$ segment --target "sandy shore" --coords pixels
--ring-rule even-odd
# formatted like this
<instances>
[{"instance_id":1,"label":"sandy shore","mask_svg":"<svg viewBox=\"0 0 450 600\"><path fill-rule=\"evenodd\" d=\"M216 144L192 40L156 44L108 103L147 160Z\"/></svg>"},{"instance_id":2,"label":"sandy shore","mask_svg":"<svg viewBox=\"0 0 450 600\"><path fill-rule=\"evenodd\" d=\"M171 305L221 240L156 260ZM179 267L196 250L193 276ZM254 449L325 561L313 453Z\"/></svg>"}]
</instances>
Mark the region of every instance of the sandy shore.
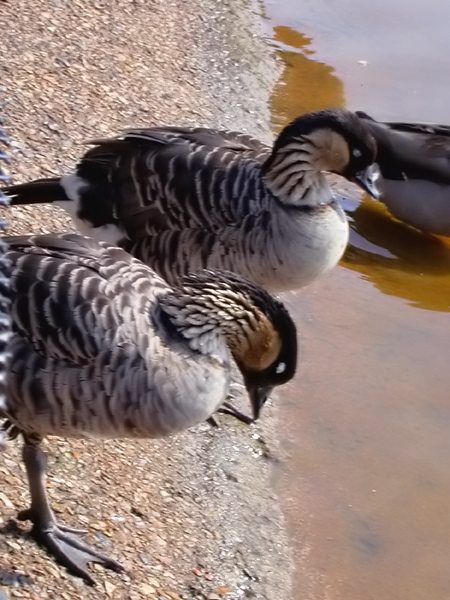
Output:
<instances>
[{"instance_id":1,"label":"sandy shore","mask_svg":"<svg viewBox=\"0 0 450 600\"><path fill-rule=\"evenodd\" d=\"M214 430L205 425L170 440L141 442L118 441L96 442L49 440L49 491L60 520L89 527L88 538L127 566L126 574L119 575L99 569L95 574L98 584L94 590L61 569L23 533L26 527L11 521L17 510L26 507L28 496L17 443L11 443L0 459L0 575L17 571L28 575L32 585L0 588L12 598L56 599L91 598L136 599L288 599L291 570L282 516L270 485L276 444L273 432L277 425L269 408L260 427L244 427L222 417L222 429ZM83 140L117 132L123 127L157 123L176 124L200 124L238 128L268 140L269 134L266 100L277 72L259 29L259 17L253 14L246 0L188 0L43 0L39 2L17 0L0 4L0 25L2 29L0 94L5 100L3 115L14 143L12 173L16 182L33 177L56 175L71 167L82 151ZM13 211L11 232L66 230L69 224L61 212L43 208Z\"/></svg>"}]
</instances>

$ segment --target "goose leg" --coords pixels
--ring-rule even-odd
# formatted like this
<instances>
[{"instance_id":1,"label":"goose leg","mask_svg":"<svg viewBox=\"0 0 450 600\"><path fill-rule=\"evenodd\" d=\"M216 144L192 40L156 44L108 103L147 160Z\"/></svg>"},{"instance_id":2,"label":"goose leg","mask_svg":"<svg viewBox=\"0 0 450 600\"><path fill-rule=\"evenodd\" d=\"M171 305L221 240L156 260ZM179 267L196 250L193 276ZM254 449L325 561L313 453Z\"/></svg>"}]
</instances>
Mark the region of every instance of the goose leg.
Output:
<instances>
[{"instance_id":1,"label":"goose leg","mask_svg":"<svg viewBox=\"0 0 450 600\"><path fill-rule=\"evenodd\" d=\"M31 507L18 515L19 520L31 520L33 524L31 533L37 542L42 545L64 566L73 574L80 577L93 586L95 582L87 569L87 565L91 562L95 562L115 571L121 571L124 567L68 533L78 531L58 525L49 502L45 487L45 475L47 463L47 458L45 454L37 445L25 443L22 454L27 474L31 498Z\"/></svg>"},{"instance_id":2,"label":"goose leg","mask_svg":"<svg viewBox=\"0 0 450 600\"><path fill-rule=\"evenodd\" d=\"M211 415L206 421L207 423L213 427L218 428L220 427L220 424L217 418L213 415Z\"/></svg>"},{"instance_id":3,"label":"goose leg","mask_svg":"<svg viewBox=\"0 0 450 600\"><path fill-rule=\"evenodd\" d=\"M244 423L248 425L254 422L254 419L246 415L237 409L229 402L224 402L218 412L222 414L226 414L234 417Z\"/></svg>"},{"instance_id":4,"label":"goose leg","mask_svg":"<svg viewBox=\"0 0 450 600\"><path fill-rule=\"evenodd\" d=\"M217 413L230 415L234 417L245 424L249 425L254 422L254 419L246 415L237 409L229 402L224 402L221 407L217 411ZM206 420L211 426L215 427L219 427L219 422L216 417L213 415Z\"/></svg>"}]
</instances>

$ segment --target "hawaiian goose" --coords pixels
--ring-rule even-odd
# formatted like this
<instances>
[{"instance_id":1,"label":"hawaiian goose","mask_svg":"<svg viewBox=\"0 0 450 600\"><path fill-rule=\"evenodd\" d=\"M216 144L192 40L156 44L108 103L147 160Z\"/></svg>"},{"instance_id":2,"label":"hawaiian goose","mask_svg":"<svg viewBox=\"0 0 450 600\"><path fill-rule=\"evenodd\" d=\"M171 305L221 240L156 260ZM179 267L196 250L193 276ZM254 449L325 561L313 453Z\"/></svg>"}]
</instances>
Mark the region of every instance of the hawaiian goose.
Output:
<instances>
[{"instance_id":1,"label":"hawaiian goose","mask_svg":"<svg viewBox=\"0 0 450 600\"><path fill-rule=\"evenodd\" d=\"M380 184L382 188L382 200L393 215L399 219L423 231L443 235L450 235L450 126L402 123L385 123L376 121L363 112L357 112L376 140L378 147L378 161L383 176Z\"/></svg>"},{"instance_id":2,"label":"hawaiian goose","mask_svg":"<svg viewBox=\"0 0 450 600\"><path fill-rule=\"evenodd\" d=\"M13 335L10 344L11 355L5 429L12 436L22 434L24 441L23 455L31 496L31 508L20 513L19 518L33 521L33 536L73 573L92 583L86 564L96 561L111 569L121 569L119 565L69 534L70 530L57 524L45 491L46 458L39 444L46 435L69 437L140 438L166 436L193 426L209 417L226 398L233 364L238 366L251 400L256 417L272 387L288 382L296 371L297 347L295 325L283 305L257 286L232 273L204 271L186 276L178 287L170 287L148 267L121 249L73 234L10 238Z\"/></svg>"},{"instance_id":3,"label":"hawaiian goose","mask_svg":"<svg viewBox=\"0 0 450 600\"><path fill-rule=\"evenodd\" d=\"M342 256L348 240L348 224L344 213L332 194L323 171L331 171L356 182L376 197L378 168L375 164L376 144L363 122L352 113L344 110L328 110L304 115L296 119L281 132L271 149L247 135L226 131L165 127L133 130L116 139L93 141L94 147L84 155L73 174L59 178L45 179L6 188L14 204L57 202L71 213L80 231L95 238L119 244L171 282L180 275L203 268L230 270L245 276L274 293L303 286L334 267Z\"/></svg>"}]
</instances>

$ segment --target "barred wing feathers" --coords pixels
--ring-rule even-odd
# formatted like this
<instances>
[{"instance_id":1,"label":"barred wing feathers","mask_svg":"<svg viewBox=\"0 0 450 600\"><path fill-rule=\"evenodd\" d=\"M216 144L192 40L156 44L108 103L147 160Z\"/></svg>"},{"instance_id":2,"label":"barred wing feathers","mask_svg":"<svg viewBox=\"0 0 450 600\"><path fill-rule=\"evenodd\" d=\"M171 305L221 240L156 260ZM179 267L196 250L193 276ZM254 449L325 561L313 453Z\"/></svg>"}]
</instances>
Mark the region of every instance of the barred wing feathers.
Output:
<instances>
[{"instance_id":1,"label":"barred wing feathers","mask_svg":"<svg viewBox=\"0 0 450 600\"><path fill-rule=\"evenodd\" d=\"M149 268L120 249L97 243L87 238L68 234L63 236L40 236L9 239L10 250L8 256L14 265L11 282L13 297L13 312L15 328L39 351L48 356L80 365L88 362L102 351L108 350L116 344L128 310L140 315L148 315L149 325L151 303L158 291L167 287L161 279ZM128 343L124 329L124 344ZM83 285L73 285L77 282Z\"/></svg>"},{"instance_id":2,"label":"barred wing feathers","mask_svg":"<svg viewBox=\"0 0 450 600\"><path fill-rule=\"evenodd\" d=\"M233 132L203 129L157 128L129 130L122 138L93 141L94 147L86 153L79 166L78 174L83 177L92 166L108 170L111 185L121 200L115 204L116 216L132 239L169 230L202 230L207 228L209 232L220 231L226 226L233 227L240 226L245 218L258 216L269 207L267 190L261 177L261 164L270 153L270 148L250 136Z\"/></svg>"}]
</instances>

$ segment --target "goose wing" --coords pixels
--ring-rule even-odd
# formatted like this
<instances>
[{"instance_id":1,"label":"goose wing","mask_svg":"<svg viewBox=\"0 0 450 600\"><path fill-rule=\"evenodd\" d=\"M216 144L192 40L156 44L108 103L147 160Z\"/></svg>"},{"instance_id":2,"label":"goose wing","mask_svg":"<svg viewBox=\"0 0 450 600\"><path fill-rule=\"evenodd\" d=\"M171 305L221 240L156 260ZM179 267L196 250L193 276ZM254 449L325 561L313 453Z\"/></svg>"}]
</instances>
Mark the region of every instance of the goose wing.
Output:
<instances>
[{"instance_id":1,"label":"goose wing","mask_svg":"<svg viewBox=\"0 0 450 600\"><path fill-rule=\"evenodd\" d=\"M146 138L150 140L156 140L164 144L170 141L186 141L212 150L216 149L231 150L243 156L257 160L265 160L270 153L271 149L265 144L256 138L245 133L229 130L221 130L197 127L193 128L185 127L156 127L158 128L130 129L126 130L125 135Z\"/></svg>"},{"instance_id":2,"label":"goose wing","mask_svg":"<svg viewBox=\"0 0 450 600\"><path fill-rule=\"evenodd\" d=\"M84 156L79 166L79 175L89 177L99 168L108 177L116 216L130 238L134 239L169 230L183 230L187 229L215 231L238 224L249 214L258 214L263 208L265 189L260 173L261 164L270 152L270 148L250 136L236 132L205 129L173 128L130 129L121 138L93 141L94 146Z\"/></svg>"},{"instance_id":3,"label":"goose wing","mask_svg":"<svg viewBox=\"0 0 450 600\"><path fill-rule=\"evenodd\" d=\"M133 338L127 338L126 324L132 317L132 310L141 315L147 314L150 328L150 305L158 291L167 288L162 280L150 269L123 251L74 234L47 235L7 238L9 249L7 256L11 264L12 308L14 330L27 340L37 351L54 358L79 365L87 363L102 351L111 349L116 346L124 350L127 344L133 344Z\"/></svg>"}]
</instances>

